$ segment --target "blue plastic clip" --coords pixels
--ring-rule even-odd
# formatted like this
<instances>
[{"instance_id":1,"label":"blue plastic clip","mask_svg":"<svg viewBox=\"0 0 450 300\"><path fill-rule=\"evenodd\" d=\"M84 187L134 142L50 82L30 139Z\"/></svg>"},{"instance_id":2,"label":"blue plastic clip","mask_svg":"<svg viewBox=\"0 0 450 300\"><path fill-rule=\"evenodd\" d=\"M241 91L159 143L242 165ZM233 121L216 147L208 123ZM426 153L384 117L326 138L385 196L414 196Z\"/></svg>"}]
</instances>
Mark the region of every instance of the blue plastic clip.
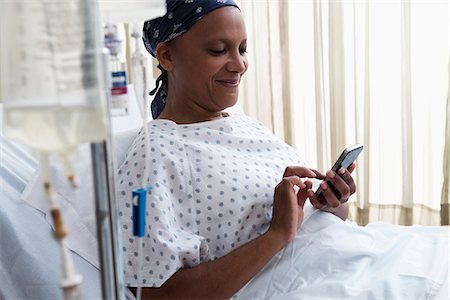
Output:
<instances>
[{"instance_id":1,"label":"blue plastic clip","mask_svg":"<svg viewBox=\"0 0 450 300\"><path fill-rule=\"evenodd\" d=\"M143 237L145 234L145 230L146 208L146 198L147 192L151 189L151 185L146 188L137 188L132 191L132 203L133 225L133 235L139 237Z\"/></svg>"}]
</instances>

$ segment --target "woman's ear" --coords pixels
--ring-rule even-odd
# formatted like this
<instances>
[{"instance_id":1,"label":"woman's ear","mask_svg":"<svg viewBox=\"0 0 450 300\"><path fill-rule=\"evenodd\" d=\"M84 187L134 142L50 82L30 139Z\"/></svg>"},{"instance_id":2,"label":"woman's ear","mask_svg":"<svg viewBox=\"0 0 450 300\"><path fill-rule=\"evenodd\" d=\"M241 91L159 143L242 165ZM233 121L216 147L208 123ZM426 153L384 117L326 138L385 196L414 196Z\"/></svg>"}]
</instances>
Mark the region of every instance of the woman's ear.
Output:
<instances>
[{"instance_id":1,"label":"woman's ear","mask_svg":"<svg viewBox=\"0 0 450 300\"><path fill-rule=\"evenodd\" d=\"M170 48L166 43L162 42L157 45L156 50L156 56L158 60L160 65L167 71L171 71L173 68L173 63Z\"/></svg>"}]
</instances>

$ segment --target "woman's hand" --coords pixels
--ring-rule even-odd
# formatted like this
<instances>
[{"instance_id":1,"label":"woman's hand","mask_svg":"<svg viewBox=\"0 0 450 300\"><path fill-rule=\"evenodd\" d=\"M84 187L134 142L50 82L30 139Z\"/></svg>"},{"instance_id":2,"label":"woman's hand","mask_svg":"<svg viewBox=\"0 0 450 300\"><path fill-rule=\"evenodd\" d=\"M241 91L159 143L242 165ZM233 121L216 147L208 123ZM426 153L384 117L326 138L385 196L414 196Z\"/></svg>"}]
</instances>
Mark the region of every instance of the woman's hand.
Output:
<instances>
[{"instance_id":1,"label":"woman's hand","mask_svg":"<svg viewBox=\"0 0 450 300\"><path fill-rule=\"evenodd\" d=\"M300 178L321 178L325 178L325 176L319 172L305 167L298 166L287 167L284 173L282 181L275 187L274 198L272 222L270 227L269 232L274 233L285 243L292 241L295 237L297 231L303 220L303 207L306 200L308 198L307 191L312 188L312 182L309 180L304 181Z\"/></svg>"},{"instance_id":2,"label":"woman's hand","mask_svg":"<svg viewBox=\"0 0 450 300\"><path fill-rule=\"evenodd\" d=\"M320 183L320 187L322 196L320 200L310 188L307 192L307 194L312 204L315 208L330 212L338 216L345 221L348 215L348 207L346 203L351 195L355 193L356 189L356 186L351 174L357 166L353 163L348 169L342 168L336 172L329 170L326 174L325 180Z\"/></svg>"}]
</instances>

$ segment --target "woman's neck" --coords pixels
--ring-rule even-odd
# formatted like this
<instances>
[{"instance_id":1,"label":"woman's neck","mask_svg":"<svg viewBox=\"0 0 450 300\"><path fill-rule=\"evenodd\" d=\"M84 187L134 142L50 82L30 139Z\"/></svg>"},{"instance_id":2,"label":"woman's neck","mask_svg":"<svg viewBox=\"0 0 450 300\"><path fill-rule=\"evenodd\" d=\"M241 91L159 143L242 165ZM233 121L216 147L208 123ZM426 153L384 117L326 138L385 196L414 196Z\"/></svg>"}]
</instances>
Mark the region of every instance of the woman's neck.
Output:
<instances>
[{"instance_id":1,"label":"woman's neck","mask_svg":"<svg viewBox=\"0 0 450 300\"><path fill-rule=\"evenodd\" d=\"M176 108L169 104L169 100L166 105L166 106L158 117L158 119L167 119L172 121L178 124L186 124L197 123L201 122L210 121L223 118L228 116L228 114L222 111L212 112L206 111L204 110L202 111L186 109L180 107Z\"/></svg>"}]
</instances>

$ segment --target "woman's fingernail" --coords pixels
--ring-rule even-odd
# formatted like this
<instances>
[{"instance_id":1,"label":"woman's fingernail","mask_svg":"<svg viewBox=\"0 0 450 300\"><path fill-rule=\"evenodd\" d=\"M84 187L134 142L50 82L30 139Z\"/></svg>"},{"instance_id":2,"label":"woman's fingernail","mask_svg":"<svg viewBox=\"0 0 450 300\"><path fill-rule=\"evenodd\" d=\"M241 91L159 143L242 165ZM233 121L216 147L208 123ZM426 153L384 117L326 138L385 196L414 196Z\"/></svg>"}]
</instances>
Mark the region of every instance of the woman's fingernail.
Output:
<instances>
[{"instance_id":1,"label":"woman's fingernail","mask_svg":"<svg viewBox=\"0 0 450 300\"><path fill-rule=\"evenodd\" d=\"M330 170L330 171L327 172L327 176L330 178L334 178L335 177L335 173L334 172Z\"/></svg>"},{"instance_id":2,"label":"woman's fingernail","mask_svg":"<svg viewBox=\"0 0 450 300\"><path fill-rule=\"evenodd\" d=\"M328 186L326 183L327 182L322 182L320 185L321 189L323 190L327 190Z\"/></svg>"},{"instance_id":3,"label":"woman's fingernail","mask_svg":"<svg viewBox=\"0 0 450 300\"><path fill-rule=\"evenodd\" d=\"M343 175L345 173L345 169L342 167L341 167L338 172L339 172L339 174Z\"/></svg>"}]
</instances>

